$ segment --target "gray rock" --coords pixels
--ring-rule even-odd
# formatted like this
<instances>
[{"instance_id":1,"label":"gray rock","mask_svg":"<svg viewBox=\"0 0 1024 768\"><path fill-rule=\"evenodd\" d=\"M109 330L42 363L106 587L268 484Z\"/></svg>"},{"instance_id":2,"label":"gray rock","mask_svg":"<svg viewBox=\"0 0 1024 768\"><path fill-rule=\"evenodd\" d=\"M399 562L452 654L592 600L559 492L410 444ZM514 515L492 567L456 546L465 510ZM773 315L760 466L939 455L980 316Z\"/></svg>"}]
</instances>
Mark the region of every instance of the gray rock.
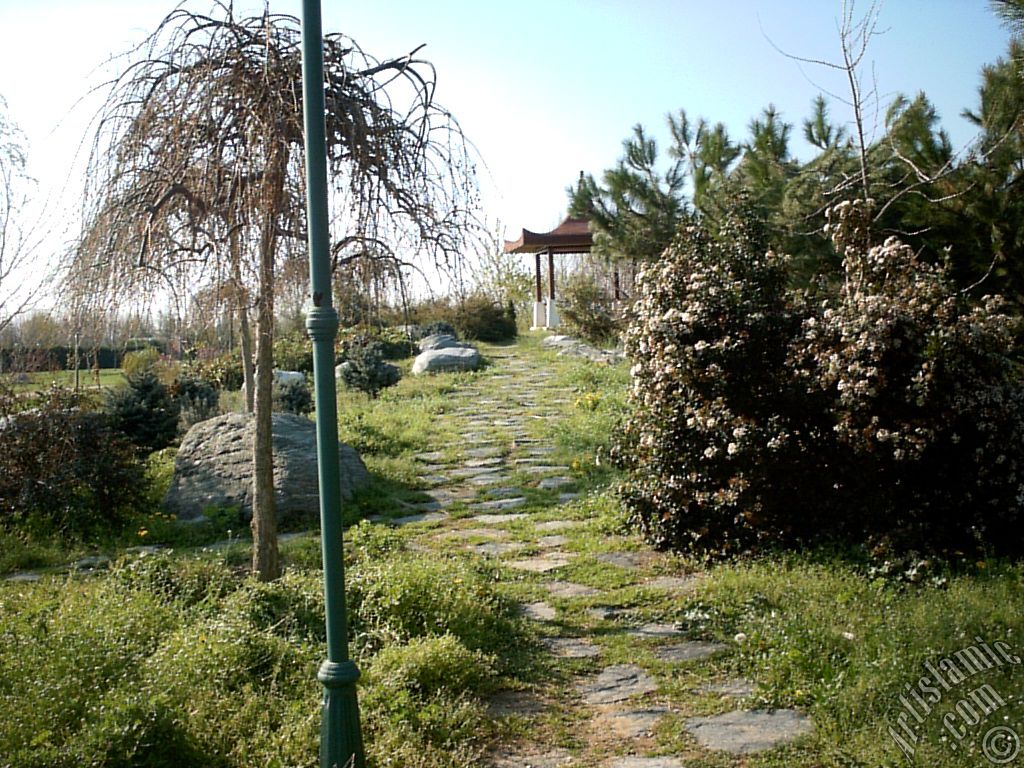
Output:
<instances>
[{"instance_id":1,"label":"gray rock","mask_svg":"<svg viewBox=\"0 0 1024 768\"><path fill-rule=\"evenodd\" d=\"M5 576L3 580L12 582L25 583L37 582L42 578L40 573L32 571L21 571L12 573Z\"/></svg>"},{"instance_id":2,"label":"gray rock","mask_svg":"<svg viewBox=\"0 0 1024 768\"><path fill-rule=\"evenodd\" d=\"M554 477L548 477L541 480L538 484L537 488L544 490L552 490L575 484L575 480L571 477L559 476Z\"/></svg>"},{"instance_id":3,"label":"gray rock","mask_svg":"<svg viewBox=\"0 0 1024 768\"><path fill-rule=\"evenodd\" d=\"M542 639L542 644L555 655L564 658L594 658L600 655L600 649L590 641L582 638L563 638L550 637Z\"/></svg>"},{"instance_id":4,"label":"gray rock","mask_svg":"<svg viewBox=\"0 0 1024 768\"><path fill-rule=\"evenodd\" d=\"M643 559L640 553L630 552L607 552L594 555L595 559L610 565L629 570L638 568L641 564Z\"/></svg>"},{"instance_id":5,"label":"gray rock","mask_svg":"<svg viewBox=\"0 0 1024 768\"><path fill-rule=\"evenodd\" d=\"M632 697L652 692L658 689L657 683L638 665L629 664L609 667L603 670L595 679L580 684L579 689L585 702L592 705L609 704L627 700Z\"/></svg>"},{"instance_id":6,"label":"gray rock","mask_svg":"<svg viewBox=\"0 0 1024 768\"><path fill-rule=\"evenodd\" d=\"M673 662L684 662L702 660L728 648L728 646L720 643L697 641L687 641L657 648L653 652L655 657L662 661Z\"/></svg>"},{"instance_id":7,"label":"gray rock","mask_svg":"<svg viewBox=\"0 0 1024 768\"><path fill-rule=\"evenodd\" d=\"M457 348L466 346L458 341L456 337L450 334L434 334L420 339L418 347L421 352L432 350L451 348Z\"/></svg>"},{"instance_id":8,"label":"gray rock","mask_svg":"<svg viewBox=\"0 0 1024 768\"><path fill-rule=\"evenodd\" d=\"M561 535L550 535L539 538L537 544L543 548L555 548L563 546L569 543L568 537Z\"/></svg>"},{"instance_id":9,"label":"gray rock","mask_svg":"<svg viewBox=\"0 0 1024 768\"><path fill-rule=\"evenodd\" d=\"M426 512L414 514L396 518L385 519L381 521L400 527L406 525L417 523L433 523L442 521L448 518L447 514L443 512L438 512Z\"/></svg>"},{"instance_id":10,"label":"gray rock","mask_svg":"<svg viewBox=\"0 0 1024 768\"><path fill-rule=\"evenodd\" d=\"M539 714L545 710L545 705L535 694L525 691L506 690L496 693L487 703L488 714L493 717L524 716ZM509 763L509 765L521 765L517 763ZM524 766L529 764L523 762Z\"/></svg>"},{"instance_id":11,"label":"gray rock","mask_svg":"<svg viewBox=\"0 0 1024 768\"><path fill-rule=\"evenodd\" d=\"M602 350L573 337L562 335L555 335L545 338L542 342L542 347L557 350L559 356L581 357L596 362L614 364L624 359L624 354L619 350Z\"/></svg>"},{"instance_id":12,"label":"gray rock","mask_svg":"<svg viewBox=\"0 0 1024 768\"><path fill-rule=\"evenodd\" d=\"M253 415L230 413L195 424L184 437L175 461L174 476L164 501L165 508L183 521L201 517L204 508L215 506L239 506L248 518L252 512L252 450L255 422ZM309 418L292 414L274 413L272 430L275 498L278 520L283 521L293 516L304 518L319 515L319 499L315 424ZM339 442L339 461L341 498L350 500L355 490L369 483L369 474L357 451Z\"/></svg>"},{"instance_id":13,"label":"gray rock","mask_svg":"<svg viewBox=\"0 0 1024 768\"><path fill-rule=\"evenodd\" d=\"M508 553L515 552L523 548L522 544L515 542L487 542L489 543L478 544L469 548L476 553L481 555L497 557Z\"/></svg>"},{"instance_id":14,"label":"gray rock","mask_svg":"<svg viewBox=\"0 0 1024 768\"><path fill-rule=\"evenodd\" d=\"M600 590L589 586L563 581L553 581L542 584L549 592L552 597L561 598L569 598L594 596L600 594Z\"/></svg>"},{"instance_id":15,"label":"gray rock","mask_svg":"<svg viewBox=\"0 0 1024 768\"><path fill-rule=\"evenodd\" d=\"M509 498L502 498L486 501L473 505L472 509L484 512L496 510L502 511L515 508L523 505L527 500L523 497L513 497Z\"/></svg>"},{"instance_id":16,"label":"gray rock","mask_svg":"<svg viewBox=\"0 0 1024 768\"><path fill-rule=\"evenodd\" d=\"M684 727L704 748L738 754L750 754L766 750L813 732L814 728L812 721L805 715L794 710L754 710L729 712L716 716L691 718L687 720Z\"/></svg>"},{"instance_id":17,"label":"gray rock","mask_svg":"<svg viewBox=\"0 0 1024 768\"><path fill-rule=\"evenodd\" d=\"M449 348L428 350L420 353L416 358L412 367L412 373L418 375L425 373L429 373L476 370L480 363L480 356L478 351L471 347L453 347Z\"/></svg>"},{"instance_id":18,"label":"gray rock","mask_svg":"<svg viewBox=\"0 0 1024 768\"><path fill-rule=\"evenodd\" d=\"M536 621L553 621L556 616L556 610L551 606L545 602L535 602L533 603L523 604L521 607L523 613L526 617Z\"/></svg>"},{"instance_id":19,"label":"gray rock","mask_svg":"<svg viewBox=\"0 0 1024 768\"><path fill-rule=\"evenodd\" d=\"M662 638L677 637L683 634L681 630L674 625L658 623L647 623L629 632L630 635L641 638L648 638L655 639Z\"/></svg>"}]
</instances>

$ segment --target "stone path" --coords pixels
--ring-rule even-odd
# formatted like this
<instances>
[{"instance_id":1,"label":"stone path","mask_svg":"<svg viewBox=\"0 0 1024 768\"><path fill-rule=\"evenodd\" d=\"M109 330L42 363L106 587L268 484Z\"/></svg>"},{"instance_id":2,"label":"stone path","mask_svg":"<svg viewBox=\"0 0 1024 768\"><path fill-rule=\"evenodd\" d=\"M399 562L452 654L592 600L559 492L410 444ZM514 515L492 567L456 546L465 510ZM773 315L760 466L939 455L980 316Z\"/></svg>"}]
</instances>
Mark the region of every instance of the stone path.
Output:
<instances>
[{"instance_id":1,"label":"stone path","mask_svg":"<svg viewBox=\"0 0 1024 768\"><path fill-rule=\"evenodd\" d=\"M561 766L612 768L679 768L704 751L732 754L738 759L800 738L814 730L809 719L798 711L763 711L743 706L757 688L751 680L719 677L713 664L730 654L730 645L687 635L684 627L645 613L645 595L652 606L695 589L701 575L672 573L666 559L631 538L607 537L602 552L583 542L589 523L573 505L579 491L568 457L561 455L544 432L557 413L548 403L566 403L570 394L553 389L552 374L509 347L490 356L494 364L485 374L465 378L452 393L448 417L456 420L462 445L417 454L420 478L432 501L387 522L415 528L417 549L423 543L449 551L457 548L500 564L503 579L522 595L521 614L534 628L560 682L501 692L492 699L487 711L494 719L525 719L529 727L514 732L531 734L493 747L484 764L490 768L543 768ZM635 591L640 602L626 609L602 604L615 601L607 588L586 584L586 568L596 569ZM682 672L702 674L704 681L680 693L672 678ZM553 721L562 722L564 729L544 727ZM630 649L624 662L623 641ZM674 741L658 737L670 732ZM492 388L481 379L490 375ZM576 739L567 744L566 731Z\"/></svg>"}]
</instances>

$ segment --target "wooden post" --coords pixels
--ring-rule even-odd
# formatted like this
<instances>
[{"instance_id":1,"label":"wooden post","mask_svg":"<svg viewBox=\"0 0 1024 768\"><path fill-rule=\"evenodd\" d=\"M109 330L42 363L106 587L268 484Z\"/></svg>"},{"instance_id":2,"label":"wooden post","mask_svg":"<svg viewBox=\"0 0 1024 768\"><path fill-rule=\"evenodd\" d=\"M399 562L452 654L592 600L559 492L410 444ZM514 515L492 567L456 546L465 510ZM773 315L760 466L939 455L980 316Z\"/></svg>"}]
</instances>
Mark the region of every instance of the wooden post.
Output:
<instances>
[{"instance_id":1,"label":"wooden post","mask_svg":"<svg viewBox=\"0 0 1024 768\"><path fill-rule=\"evenodd\" d=\"M554 265L553 252L551 248L548 248L548 263L549 285L549 298L553 303L555 299L555 280Z\"/></svg>"},{"instance_id":2,"label":"wooden post","mask_svg":"<svg viewBox=\"0 0 1024 768\"><path fill-rule=\"evenodd\" d=\"M542 287L541 256L539 251L535 253L535 268L536 296L535 298L536 302L543 302Z\"/></svg>"}]
</instances>

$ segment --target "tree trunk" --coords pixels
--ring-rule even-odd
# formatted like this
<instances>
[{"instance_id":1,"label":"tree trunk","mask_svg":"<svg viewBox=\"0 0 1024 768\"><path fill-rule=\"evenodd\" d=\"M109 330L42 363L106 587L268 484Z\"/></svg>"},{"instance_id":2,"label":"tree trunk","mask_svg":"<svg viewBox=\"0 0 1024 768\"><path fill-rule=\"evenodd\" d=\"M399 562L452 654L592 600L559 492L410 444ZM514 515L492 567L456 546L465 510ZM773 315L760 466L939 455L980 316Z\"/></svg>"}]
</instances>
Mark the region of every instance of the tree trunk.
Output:
<instances>
[{"instance_id":1,"label":"tree trunk","mask_svg":"<svg viewBox=\"0 0 1024 768\"><path fill-rule=\"evenodd\" d=\"M235 295L239 324L240 342L243 376L243 390L245 405L245 411L248 415L254 412L254 399L255 393L254 370L252 347L252 335L249 321L247 299L241 277L241 255L239 251L237 229L233 227L230 236L230 245Z\"/></svg>"},{"instance_id":2,"label":"tree trunk","mask_svg":"<svg viewBox=\"0 0 1024 768\"><path fill-rule=\"evenodd\" d=\"M252 572L261 581L272 581L280 575L273 476L272 415L274 296L274 266L276 246L276 229L283 191L284 169L286 163L284 148L270 144L268 148L267 172L264 180L259 261L259 291L257 305L257 359L255 388L255 430L253 452L254 461L252 534L253 538Z\"/></svg>"}]
</instances>

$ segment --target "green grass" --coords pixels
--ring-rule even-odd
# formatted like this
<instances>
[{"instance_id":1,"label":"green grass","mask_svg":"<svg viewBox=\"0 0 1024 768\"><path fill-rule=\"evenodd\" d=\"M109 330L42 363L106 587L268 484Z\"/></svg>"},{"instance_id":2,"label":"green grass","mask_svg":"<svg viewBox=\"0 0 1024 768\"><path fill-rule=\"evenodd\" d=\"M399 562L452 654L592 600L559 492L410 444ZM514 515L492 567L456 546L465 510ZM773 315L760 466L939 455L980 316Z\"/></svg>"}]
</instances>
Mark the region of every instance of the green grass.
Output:
<instances>
[{"instance_id":1,"label":"green grass","mask_svg":"<svg viewBox=\"0 0 1024 768\"><path fill-rule=\"evenodd\" d=\"M3 374L2 379L15 393L35 392L47 389L55 384L65 388L73 388L75 384L75 372L71 370L61 370L57 371L37 372L26 374ZM93 390L111 388L124 383L123 372L119 369L100 369L98 378L93 370L79 370L79 385L84 390Z\"/></svg>"}]
</instances>

